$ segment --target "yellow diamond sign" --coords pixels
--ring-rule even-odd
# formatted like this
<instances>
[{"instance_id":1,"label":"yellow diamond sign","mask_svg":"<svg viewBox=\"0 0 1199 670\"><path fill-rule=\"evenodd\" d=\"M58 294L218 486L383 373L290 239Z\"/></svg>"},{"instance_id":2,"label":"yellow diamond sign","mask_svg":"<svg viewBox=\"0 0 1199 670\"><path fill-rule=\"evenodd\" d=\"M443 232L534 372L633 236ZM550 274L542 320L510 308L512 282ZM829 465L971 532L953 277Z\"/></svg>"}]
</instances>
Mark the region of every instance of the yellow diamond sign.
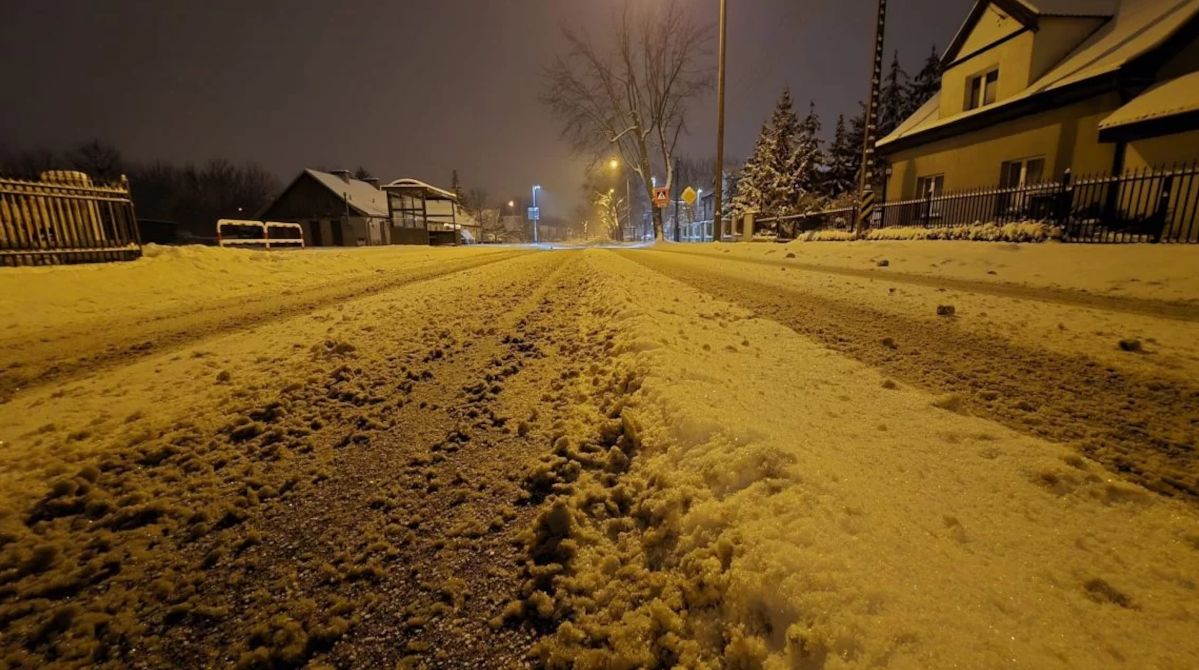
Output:
<instances>
[{"instance_id":1,"label":"yellow diamond sign","mask_svg":"<svg viewBox=\"0 0 1199 670\"><path fill-rule=\"evenodd\" d=\"M689 205L693 205L696 201L698 196L697 192L691 187L687 187L681 195L683 201Z\"/></svg>"}]
</instances>

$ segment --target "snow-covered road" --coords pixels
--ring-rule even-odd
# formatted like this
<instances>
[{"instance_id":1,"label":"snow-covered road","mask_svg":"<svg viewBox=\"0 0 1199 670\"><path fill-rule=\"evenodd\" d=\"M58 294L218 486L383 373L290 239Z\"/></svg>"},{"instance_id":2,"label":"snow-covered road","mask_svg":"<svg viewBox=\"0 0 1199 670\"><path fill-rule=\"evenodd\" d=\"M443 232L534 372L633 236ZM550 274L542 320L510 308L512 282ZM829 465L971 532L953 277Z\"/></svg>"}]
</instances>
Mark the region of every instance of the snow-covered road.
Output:
<instances>
[{"instance_id":1,"label":"snow-covered road","mask_svg":"<svg viewBox=\"0 0 1199 670\"><path fill-rule=\"evenodd\" d=\"M1199 665L1199 475L1194 456L1199 420L1199 309L1184 293L1088 290L1060 271L1051 282L1011 261L1014 245L974 245L943 272L926 258L956 247L935 242L837 247L741 245L624 250L400 249L291 254L167 249L128 265L0 271L0 307L22 316L0 335L0 648L11 667L240 667L925 668L1189 668Z\"/></svg>"}]
</instances>

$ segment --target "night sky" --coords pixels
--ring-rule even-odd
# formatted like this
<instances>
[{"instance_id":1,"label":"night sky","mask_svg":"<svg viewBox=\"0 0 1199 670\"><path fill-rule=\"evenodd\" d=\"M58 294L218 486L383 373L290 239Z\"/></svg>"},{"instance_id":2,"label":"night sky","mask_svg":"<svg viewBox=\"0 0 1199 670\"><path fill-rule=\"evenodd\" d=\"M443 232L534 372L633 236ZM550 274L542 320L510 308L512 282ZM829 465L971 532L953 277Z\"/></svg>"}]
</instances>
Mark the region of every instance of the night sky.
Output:
<instances>
[{"instance_id":1,"label":"night sky","mask_svg":"<svg viewBox=\"0 0 1199 670\"><path fill-rule=\"evenodd\" d=\"M0 0L0 75L5 97L0 107L0 144L14 150L43 146L59 149L93 137L113 142L132 160L201 161L216 157L257 161L287 181L304 167L365 167L386 180L410 176L448 186L451 169L459 169L465 187L482 186L496 199L521 196L533 182L542 183L547 214L569 215L578 198L583 162L559 138L559 127L538 100L541 71L561 48L560 25L586 23L599 35L621 3L617 0L320 0ZM814 99L830 130L838 112L851 113L866 91L874 0L730 0L728 152L743 158L783 86L790 85L799 105ZM888 50L899 48L908 71L916 71L933 43L943 49L970 7L970 0L890 0ZM705 158L714 154L714 95L694 108L685 153ZM700 21L716 23L718 0L685 0Z\"/></svg>"}]
</instances>

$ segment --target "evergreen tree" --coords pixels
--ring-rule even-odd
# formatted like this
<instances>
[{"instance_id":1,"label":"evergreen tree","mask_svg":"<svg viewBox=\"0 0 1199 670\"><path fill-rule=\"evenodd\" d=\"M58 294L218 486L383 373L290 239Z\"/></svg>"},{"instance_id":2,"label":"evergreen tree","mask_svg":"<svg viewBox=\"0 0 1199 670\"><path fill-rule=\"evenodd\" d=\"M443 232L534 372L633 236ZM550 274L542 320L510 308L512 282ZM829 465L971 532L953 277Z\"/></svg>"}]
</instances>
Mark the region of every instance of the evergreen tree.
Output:
<instances>
[{"instance_id":1,"label":"evergreen tree","mask_svg":"<svg viewBox=\"0 0 1199 670\"><path fill-rule=\"evenodd\" d=\"M896 50L884 81L878 106L878 114L877 125L878 135L876 139L880 139L891 133L909 114L910 87L908 74L903 70Z\"/></svg>"},{"instance_id":2,"label":"evergreen tree","mask_svg":"<svg viewBox=\"0 0 1199 670\"><path fill-rule=\"evenodd\" d=\"M904 118L914 113L939 92L942 69L941 60L934 45L921 70L911 82L908 88L903 113Z\"/></svg>"},{"instance_id":3,"label":"evergreen tree","mask_svg":"<svg viewBox=\"0 0 1199 670\"><path fill-rule=\"evenodd\" d=\"M827 171L822 191L828 198L837 198L846 193L852 193L856 187L855 179L861 156L861 146L853 142L851 130L847 127L844 115L838 115L833 141L829 151Z\"/></svg>"},{"instance_id":4,"label":"evergreen tree","mask_svg":"<svg viewBox=\"0 0 1199 670\"><path fill-rule=\"evenodd\" d=\"M765 190L762 211L772 215L784 215L792 213L796 200L798 166L795 161L795 152L801 129L801 124L794 110L789 89L784 89L774 111L769 126L769 149L768 160L761 173Z\"/></svg>"},{"instance_id":5,"label":"evergreen tree","mask_svg":"<svg viewBox=\"0 0 1199 670\"><path fill-rule=\"evenodd\" d=\"M730 201L730 216L735 219L739 218L749 210L762 211L766 203L766 194L769 181L769 167L770 157L773 151L773 137L770 125L763 125L752 154L735 178L737 185L736 194Z\"/></svg>"},{"instance_id":6,"label":"evergreen tree","mask_svg":"<svg viewBox=\"0 0 1199 670\"><path fill-rule=\"evenodd\" d=\"M789 184L789 200L781 213L799 213L819 206L821 198L820 188L825 176L827 159L824 153L820 136L822 125L813 103L810 103L809 113L799 125L786 171Z\"/></svg>"}]
</instances>

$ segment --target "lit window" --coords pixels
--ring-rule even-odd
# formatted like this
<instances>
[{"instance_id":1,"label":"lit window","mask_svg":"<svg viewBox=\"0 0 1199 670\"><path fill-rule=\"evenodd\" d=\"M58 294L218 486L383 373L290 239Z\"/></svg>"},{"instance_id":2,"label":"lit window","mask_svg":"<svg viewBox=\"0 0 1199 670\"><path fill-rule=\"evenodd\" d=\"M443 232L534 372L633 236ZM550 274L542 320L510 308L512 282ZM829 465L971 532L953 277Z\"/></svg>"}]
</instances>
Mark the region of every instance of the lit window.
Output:
<instances>
[{"instance_id":1,"label":"lit window","mask_svg":"<svg viewBox=\"0 0 1199 670\"><path fill-rule=\"evenodd\" d=\"M966 109L969 110L992 104L996 102L999 72L997 68L987 72L971 78L969 82Z\"/></svg>"}]
</instances>

